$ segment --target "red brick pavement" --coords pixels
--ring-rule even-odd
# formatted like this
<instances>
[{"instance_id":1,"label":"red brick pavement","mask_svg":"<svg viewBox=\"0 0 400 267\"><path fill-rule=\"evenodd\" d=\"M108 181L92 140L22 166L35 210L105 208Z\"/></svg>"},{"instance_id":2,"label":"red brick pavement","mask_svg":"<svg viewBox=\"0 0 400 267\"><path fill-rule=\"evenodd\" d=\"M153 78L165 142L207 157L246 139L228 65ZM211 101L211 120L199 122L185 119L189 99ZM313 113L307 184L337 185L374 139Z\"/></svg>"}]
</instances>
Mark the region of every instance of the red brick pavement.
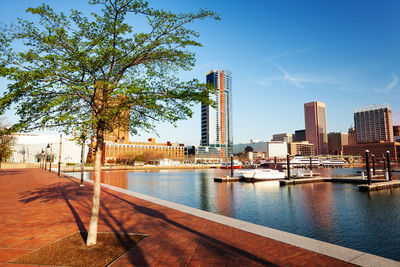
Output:
<instances>
[{"instance_id":1,"label":"red brick pavement","mask_svg":"<svg viewBox=\"0 0 400 267\"><path fill-rule=\"evenodd\" d=\"M104 232L144 233L149 235L112 265L114 266L279 266L340 266L351 265L336 259L220 224L108 189L102 189L99 231ZM4 170L0 174L0 266L17 266L6 263L12 259L66 236L78 230L85 231L88 226L90 213L92 190L90 183L80 189L76 180L65 176L60 178L55 174L39 169L20 169L16 170Z\"/></svg>"}]
</instances>

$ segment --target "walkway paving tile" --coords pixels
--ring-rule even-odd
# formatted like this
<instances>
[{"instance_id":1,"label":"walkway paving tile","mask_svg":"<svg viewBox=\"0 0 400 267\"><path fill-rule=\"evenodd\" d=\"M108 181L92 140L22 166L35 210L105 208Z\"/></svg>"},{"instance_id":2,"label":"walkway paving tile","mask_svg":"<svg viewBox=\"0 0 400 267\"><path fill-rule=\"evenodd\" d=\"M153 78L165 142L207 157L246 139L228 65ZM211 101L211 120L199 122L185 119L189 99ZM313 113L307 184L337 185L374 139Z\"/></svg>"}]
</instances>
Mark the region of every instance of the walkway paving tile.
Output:
<instances>
[{"instance_id":1,"label":"walkway paving tile","mask_svg":"<svg viewBox=\"0 0 400 267\"><path fill-rule=\"evenodd\" d=\"M351 265L336 259L224 225L205 219L108 189L103 187L102 192L98 231L105 232L128 233L141 233L149 235L117 260L112 266L306 266L349 266ZM0 266L18 266L6 264L10 260L78 231L86 231L89 224L92 192L91 184L80 187L75 179L63 175L59 177L54 173L50 173L41 169L21 169L17 170L3 170L0 174L0 187L2 191L0 195Z\"/></svg>"}]
</instances>

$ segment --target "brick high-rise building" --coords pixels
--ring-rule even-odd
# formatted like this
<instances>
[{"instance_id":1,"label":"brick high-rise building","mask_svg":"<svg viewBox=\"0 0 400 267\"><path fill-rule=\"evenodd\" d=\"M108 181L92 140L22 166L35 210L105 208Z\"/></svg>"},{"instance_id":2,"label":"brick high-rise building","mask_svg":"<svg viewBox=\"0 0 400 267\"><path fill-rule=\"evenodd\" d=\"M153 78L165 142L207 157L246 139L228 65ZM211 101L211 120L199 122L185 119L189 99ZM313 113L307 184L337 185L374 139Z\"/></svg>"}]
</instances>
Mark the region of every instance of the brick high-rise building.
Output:
<instances>
[{"instance_id":1,"label":"brick high-rise building","mask_svg":"<svg viewBox=\"0 0 400 267\"><path fill-rule=\"evenodd\" d=\"M214 70L207 73L206 79L207 83L213 85L217 91L217 93L209 96L216 101L217 107L214 109L213 107L206 105L202 105L201 110L201 141L200 146L207 147L213 147L220 151L221 159L233 154L232 107L232 75L230 70Z\"/></svg>"},{"instance_id":2,"label":"brick high-rise building","mask_svg":"<svg viewBox=\"0 0 400 267\"><path fill-rule=\"evenodd\" d=\"M328 143L327 132L326 111L326 107L325 103L314 101L316 102L312 102L306 103L304 105L306 140L310 143L314 145L314 155L328 154Z\"/></svg>"},{"instance_id":3,"label":"brick high-rise building","mask_svg":"<svg viewBox=\"0 0 400 267\"><path fill-rule=\"evenodd\" d=\"M332 132L328 134L328 150L329 154L334 155L342 155L343 151L343 146L348 145L348 135L347 133L337 132Z\"/></svg>"},{"instance_id":4,"label":"brick high-rise building","mask_svg":"<svg viewBox=\"0 0 400 267\"><path fill-rule=\"evenodd\" d=\"M357 144L356 139L356 131L354 127L348 129L348 145L353 145Z\"/></svg>"},{"instance_id":5,"label":"brick high-rise building","mask_svg":"<svg viewBox=\"0 0 400 267\"><path fill-rule=\"evenodd\" d=\"M392 113L390 108L388 104L382 104L376 105L368 106L361 108L355 110L354 115L354 120L356 132L356 137L357 143L365 143L385 141L386 142L394 142L393 130L392 117Z\"/></svg>"}]
</instances>

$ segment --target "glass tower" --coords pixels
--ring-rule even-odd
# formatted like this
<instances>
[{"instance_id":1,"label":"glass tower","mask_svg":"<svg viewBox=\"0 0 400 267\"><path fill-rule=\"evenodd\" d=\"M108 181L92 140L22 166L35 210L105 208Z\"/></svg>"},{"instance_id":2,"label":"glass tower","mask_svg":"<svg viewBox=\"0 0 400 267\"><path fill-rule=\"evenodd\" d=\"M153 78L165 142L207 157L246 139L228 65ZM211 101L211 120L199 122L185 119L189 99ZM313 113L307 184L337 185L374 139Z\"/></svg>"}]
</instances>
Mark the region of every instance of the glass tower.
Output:
<instances>
[{"instance_id":1,"label":"glass tower","mask_svg":"<svg viewBox=\"0 0 400 267\"><path fill-rule=\"evenodd\" d=\"M232 119L232 75L230 70L213 70L207 73L206 80L207 83L213 85L217 92L209 97L216 102L216 108L206 105L202 105L201 110L201 146L206 146L219 148L222 158L227 157L233 153Z\"/></svg>"}]
</instances>

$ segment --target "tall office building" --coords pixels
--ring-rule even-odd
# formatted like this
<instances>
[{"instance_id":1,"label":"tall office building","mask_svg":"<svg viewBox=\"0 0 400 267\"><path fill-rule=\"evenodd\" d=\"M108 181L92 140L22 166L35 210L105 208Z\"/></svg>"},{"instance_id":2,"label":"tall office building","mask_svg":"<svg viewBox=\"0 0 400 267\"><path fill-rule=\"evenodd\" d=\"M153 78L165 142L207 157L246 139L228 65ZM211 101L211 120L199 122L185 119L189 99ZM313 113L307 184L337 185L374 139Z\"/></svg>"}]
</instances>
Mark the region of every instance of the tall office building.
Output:
<instances>
[{"instance_id":1,"label":"tall office building","mask_svg":"<svg viewBox=\"0 0 400 267\"><path fill-rule=\"evenodd\" d=\"M206 105L202 105L201 110L201 141L200 145L206 147L214 147L219 150L222 158L227 157L233 153L232 119L232 75L230 70L214 70L207 73L206 79L207 83L213 85L217 91L217 93L209 96L218 104L216 108Z\"/></svg>"},{"instance_id":2,"label":"tall office building","mask_svg":"<svg viewBox=\"0 0 400 267\"><path fill-rule=\"evenodd\" d=\"M388 104L381 104L379 105L375 105L363 107L355 110L354 115L354 120L356 132L356 137L357 143L365 143L385 141L388 142L394 142L393 130L392 117L392 113L390 108Z\"/></svg>"},{"instance_id":3,"label":"tall office building","mask_svg":"<svg viewBox=\"0 0 400 267\"><path fill-rule=\"evenodd\" d=\"M305 103L304 105L306 140L310 143L314 145L314 155L328 154L328 141L327 134L326 111L326 106L323 102L313 102Z\"/></svg>"}]
</instances>

